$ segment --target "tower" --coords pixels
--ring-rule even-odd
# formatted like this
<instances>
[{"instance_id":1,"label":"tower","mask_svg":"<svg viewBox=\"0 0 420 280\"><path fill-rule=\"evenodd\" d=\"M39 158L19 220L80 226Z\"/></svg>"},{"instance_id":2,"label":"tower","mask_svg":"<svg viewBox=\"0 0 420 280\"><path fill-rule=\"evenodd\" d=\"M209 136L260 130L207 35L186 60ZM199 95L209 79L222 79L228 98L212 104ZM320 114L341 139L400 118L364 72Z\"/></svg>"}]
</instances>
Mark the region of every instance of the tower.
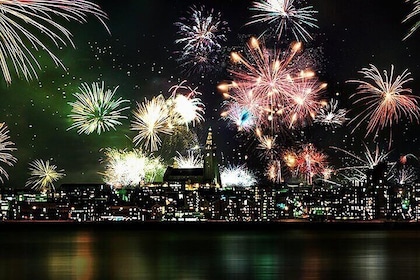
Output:
<instances>
[{"instance_id":1,"label":"tower","mask_svg":"<svg viewBox=\"0 0 420 280\"><path fill-rule=\"evenodd\" d=\"M204 171L203 182L213 184L217 186L220 186L221 182L220 181L220 177L219 168L216 156L216 147L213 141L212 129L210 128L209 128L206 140L204 152Z\"/></svg>"}]
</instances>

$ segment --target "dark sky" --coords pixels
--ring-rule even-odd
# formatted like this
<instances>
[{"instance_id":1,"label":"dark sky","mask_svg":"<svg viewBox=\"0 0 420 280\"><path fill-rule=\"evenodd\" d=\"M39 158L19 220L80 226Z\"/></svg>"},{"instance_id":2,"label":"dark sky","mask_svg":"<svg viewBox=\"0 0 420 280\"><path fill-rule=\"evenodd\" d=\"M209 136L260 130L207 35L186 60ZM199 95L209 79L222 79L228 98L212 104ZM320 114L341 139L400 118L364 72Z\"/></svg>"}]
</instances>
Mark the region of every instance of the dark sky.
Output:
<instances>
[{"instance_id":1,"label":"dark sky","mask_svg":"<svg viewBox=\"0 0 420 280\"><path fill-rule=\"evenodd\" d=\"M226 49L242 47L244 38L259 34L265 29L262 25L244 26L251 15L249 8L252 1L234 0L190 1L184 0L135 0L113 1L97 1L109 16L110 35L96 19L90 17L87 24L69 23L65 25L72 31L76 48L66 47L55 51L68 69L57 68L45 54L40 53L42 69L39 73L39 79L28 82L15 76L11 85L1 84L0 120L6 122L9 127L11 139L18 150L13 154L19 159L15 167L5 167L11 178L4 185L22 188L28 176L28 163L35 159L49 159L68 175L56 184L65 183L101 182L99 173L104 167L98 162L104 154L99 150L106 147L133 148L132 139L136 133L129 130L131 113L136 103L161 93L167 94L169 88L180 81L187 80L198 87L203 94L202 98L206 105L206 122L198 128L199 136L204 139L206 130L210 125L215 131L218 148L228 158L239 144L248 145L219 118L222 99L216 88L217 84L229 76L224 72L203 77L184 74L174 58L174 53L179 47L174 44L177 28L173 24L185 15L190 4L204 5L222 13L223 20L227 20L230 30L227 34ZM411 6L402 0L389 1L377 0L317 0L308 2L316 10L319 28L310 30L315 39L304 46L308 49L313 48L322 52L318 76L329 85L325 97L331 97L339 93L338 98L343 106L351 110L351 103L347 98L354 92L355 86L346 84L345 80L361 78L357 71L371 63L382 69L389 69L393 63L398 74L408 67L415 81L409 84L417 96L420 89L419 42L420 31L405 41L401 40L411 25L400 23L409 12ZM75 130L67 131L72 121L66 116L72 111L68 102L75 100L72 95L83 82L91 83L96 81L104 81L107 87L112 88L118 85L117 95L130 100L131 109L124 112L128 119L114 131L106 132L99 135L78 135ZM370 143L371 139L363 139L363 131L351 134L349 126L338 129L333 133L315 125L305 129L305 139L328 151L330 144L358 151L363 141ZM409 153L419 154L418 140L416 136L417 125L407 125L403 120L394 129L395 140L394 149L396 154ZM253 158L252 151L245 150L249 155ZM228 159L233 163L238 158Z\"/></svg>"}]
</instances>

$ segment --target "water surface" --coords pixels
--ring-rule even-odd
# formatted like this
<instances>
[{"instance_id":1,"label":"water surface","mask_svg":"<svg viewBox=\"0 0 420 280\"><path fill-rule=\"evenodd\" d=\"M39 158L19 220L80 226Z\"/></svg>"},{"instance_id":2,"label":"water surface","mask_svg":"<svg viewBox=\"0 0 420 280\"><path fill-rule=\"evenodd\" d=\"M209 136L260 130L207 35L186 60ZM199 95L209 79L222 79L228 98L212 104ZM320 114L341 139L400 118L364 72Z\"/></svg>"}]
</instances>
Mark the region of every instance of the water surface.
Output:
<instances>
[{"instance_id":1,"label":"water surface","mask_svg":"<svg viewBox=\"0 0 420 280\"><path fill-rule=\"evenodd\" d=\"M159 228L159 229L104 227L78 227L39 226L33 227L1 230L0 236L0 279L196 279L341 279L420 279L420 230L346 230L282 229L259 230L252 228L210 230L206 229Z\"/></svg>"}]
</instances>

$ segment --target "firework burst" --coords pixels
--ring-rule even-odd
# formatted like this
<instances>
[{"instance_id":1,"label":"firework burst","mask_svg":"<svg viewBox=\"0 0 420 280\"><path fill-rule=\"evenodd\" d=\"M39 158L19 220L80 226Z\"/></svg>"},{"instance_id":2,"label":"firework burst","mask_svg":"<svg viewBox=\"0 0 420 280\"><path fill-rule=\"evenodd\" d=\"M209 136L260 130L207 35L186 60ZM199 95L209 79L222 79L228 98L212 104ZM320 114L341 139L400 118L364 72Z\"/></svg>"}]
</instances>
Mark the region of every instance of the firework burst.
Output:
<instances>
[{"instance_id":1,"label":"firework burst","mask_svg":"<svg viewBox=\"0 0 420 280\"><path fill-rule=\"evenodd\" d=\"M25 186L31 186L32 189L43 192L48 191L55 191L54 183L60 179L65 176L64 170L57 170L57 165L50 164L49 160L45 161L37 159L30 163L29 164L29 172L30 176L26 182Z\"/></svg>"},{"instance_id":2,"label":"firework burst","mask_svg":"<svg viewBox=\"0 0 420 280\"><path fill-rule=\"evenodd\" d=\"M160 96L154 97L150 101L146 99L143 103L137 104L137 108L133 111L134 119L131 126L131 130L138 131L138 134L133 138L133 142L137 145L142 143L146 150L150 149L151 152L158 150L162 141L158 134L164 134L171 135L173 132L173 125L171 122L171 117L166 100L161 94Z\"/></svg>"},{"instance_id":3,"label":"firework burst","mask_svg":"<svg viewBox=\"0 0 420 280\"><path fill-rule=\"evenodd\" d=\"M17 161L16 157L15 157L10 153L12 152L16 150L17 150L14 146L15 144L11 141L10 140L9 131L7 125L4 123L0 123L0 162L5 164L9 166L13 166ZM7 179L9 178L8 174L5 169L1 166L0 167L0 180L3 184L3 176Z\"/></svg>"},{"instance_id":4,"label":"firework burst","mask_svg":"<svg viewBox=\"0 0 420 280\"><path fill-rule=\"evenodd\" d=\"M188 128L188 124L191 123L195 126L195 124L200 122L204 120L203 113L204 115L204 105L198 97L201 93L197 91L197 88L192 89L191 87L185 85L186 80L181 83L170 88L171 96L168 100L171 111L171 115L174 120L173 123L181 125L186 125Z\"/></svg>"},{"instance_id":5,"label":"firework burst","mask_svg":"<svg viewBox=\"0 0 420 280\"><path fill-rule=\"evenodd\" d=\"M154 157L151 155L147 155L139 149L134 149L130 151L107 148L108 149L104 149L105 159L101 162L106 164L104 172L100 173L102 175L105 182L115 187L130 186L138 186L147 183L154 182L156 178L163 175L164 167L159 157Z\"/></svg>"},{"instance_id":6,"label":"firework burst","mask_svg":"<svg viewBox=\"0 0 420 280\"><path fill-rule=\"evenodd\" d=\"M298 173L305 176L308 184L312 184L314 176L319 175L323 175L327 166L327 155L317 150L313 144L305 144L297 154L296 163L296 169Z\"/></svg>"},{"instance_id":7,"label":"firework burst","mask_svg":"<svg viewBox=\"0 0 420 280\"><path fill-rule=\"evenodd\" d=\"M70 31L59 23L54 17L62 18L68 21L72 20L82 23L86 22L87 15L91 14L97 18L106 27L104 21L108 16L102 11L98 5L86 0L72 1L74 0L33 0L27 1L3 0L0 4L0 34L2 45L0 49L0 66L2 70L4 78L9 84L12 80L10 68L14 67L18 76L22 75L28 80L38 77L37 76L36 70L41 68L35 54L33 54L31 49L44 51L49 55L56 65L64 66L58 57L53 54L52 52L42 40L47 39L57 46L61 45L73 44Z\"/></svg>"},{"instance_id":8,"label":"firework burst","mask_svg":"<svg viewBox=\"0 0 420 280\"><path fill-rule=\"evenodd\" d=\"M97 83L93 83L91 88L87 83L83 83L79 89L80 92L72 95L77 99L75 102L68 102L72 107L72 113L68 116L73 119L73 124L67 129L69 130L76 128L79 134L83 133L88 134L92 133L95 131L99 134L104 131L109 131L111 128L115 130L115 125L121 125L120 119L126 118L125 116L121 116L121 112L129 108L129 107L118 108L125 102L130 102L121 98L113 99L118 86L113 91L104 89L104 83L101 84Z\"/></svg>"},{"instance_id":9,"label":"firework burst","mask_svg":"<svg viewBox=\"0 0 420 280\"><path fill-rule=\"evenodd\" d=\"M266 135L261 135L260 131L258 130L257 129L258 140L259 142L257 148L258 149L262 151L262 156L269 159L271 158L272 159L275 154L277 145L276 140L276 136Z\"/></svg>"},{"instance_id":10,"label":"firework burst","mask_svg":"<svg viewBox=\"0 0 420 280\"><path fill-rule=\"evenodd\" d=\"M315 118L314 122L326 126L336 127L341 126L346 122L346 121L350 119L346 117L347 111L346 109L339 109L338 105L338 101L334 99L331 99L328 103L322 104L325 106L320 107L315 117Z\"/></svg>"},{"instance_id":11,"label":"firework burst","mask_svg":"<svg viewBox=\"0 0 420 280\"><path fill-rule=\"evenodd\" d=\"M414 0L412 1L414 6L413 9L406 17L403 21L404 22L406 22L420 15L420 0ZM418 20L410 29L403 39L404 40L408 39L420 26L420 20ZM406 0L406 2L409 2L411 0Z\"/></svg>"},{"instance_id":12,"label":"firework burst","mask_svg":"<svg viewBox=\"0 0 420 280\"><path fill-rule=\"evenodd\" d=\"M266 23L274 26L274 32L279 40L287 31L291 33L297 41L308 41L312 39L312 37L306 28L318 28L316 22L318 21L313 17L317 12L312 9L312 6L303 7L301 8L294 5L295 0L260 0L254 2L250 10L254 11L258 14L253 15L251 21L247 24Z\"/></svg>"},{"instance_id":13,"label":"firework burst","mask_svg":"<svg viewBox=\"0 0 420 280\"><path fill-rule=\"evenodd\" d=\"M234 78L234 82L229 85L222 84L218 87L228 97L240 104L256 117L258 125L268 127L272 130L278 131L283 120L283 114L285 107L289 105L289 100L291 96L294 82L299 72L297 69L288 67L290 62L300 49L301 43L294 44L288 52L281 54L270 51L260 44L257 39L252 38L248 44L247 52L249 60L236 51L231 54L231 59L235 66L230 71ZM226 90L231 91L229 95Z\"/></svg>"},{"instance_id":14,"label":"firework burst","mask_svg":"<svg viewBox=\"0 0 420 280\"><path fill-rule=\"evenodd\" d=\"M182 46L181 54L178 60L184 68L190 68L190 71L205 72L212 70L216 65L220 65L222 49L222 43L227 40L226 35L228 30L227 23L221 19L221 14L215 12L212 8L209 12L205 6L195 7L197 6L191 6L188 12L188 17L181 18L180 21L175 23L175 24L179 29L177 33L180 37L174 42Z\"/></svg>"},{"instance_id":15,"label":"firework burst","mask_svg":"<svg viewBox=\"0 0 420 280\"><path fill-rule=\"evenodd\" d=\"M177 151L177 155L174 159L178 168L184 169L187 168L202 168L204 165L203 156L199 154L195 154L194 151L190 150L191 151L188 151L187 155L182 155L178 152Z\"/></svg>"},{"instance_id":16,"label":"firework burst","mask_svg":"<svg viewBox=\"0 0 420 280\"><path fill-rule=\"evenodd\" d=\"M222 168L220 176L221 176L221 182L223 187L248 187L255 186L257 182L257 180L253 172L248 169L245 165L241 165L237 166L231 166Z\"/></svg>"},{"instance_id":17,"label":"firework burst","mask_svg":"<svg viewBox=\"0 0 420 280\"><path fill-rule=\"evenodd\" d=\"M218 89L222 91L224 96L227 100L223 104L223 111L220 116L225 120L226 120L232 125L236 127L238 131L250 132L255 129L257 124L261 122L260 118L262 115L260 110L262 107L261 103L261 99L255 96L252 89L248 89L238 86L235 82L232 85L220 84ZM231 94L227 93L231 90Z\"/></svg>"},{"instance_id":18,"label":"firework burst","mask_svg":"<svg viewBox=\"0 0 420 280\"><path fill-rule=\"evenodd\" d=\"M404 165L400 168L396 168L392 170L391 171L391 176L389 179L400 185L406 185L411 184L415 182L417 178L417 173L416 171L413 167Z\"/></svg>"},{"instance_id":19,"label":"firework burst","mask_svg":"<svg viewBox=\"0 0 420 280\"><path fill-rule=\"evenodd\" d=\"M407 117L412 123L415 119L419 123L420 112L418 101L419 97L411 94L412 90L405 87L405 84L412 80L407 69L400 75L394 78L394 67L392 64L390 74L385 70L383 72L384 76L382 76L378 69L374 65L370 65L370 68L363 68L359 73L363 74L367 81L361 80L351 80L347 82L359 84L357 88L357 92L353 94L350 98L354 98L353 105L363 105L363 110L349 123L357 122L356 126L353 131L366 121L368 122L365 138L371 133L376 133L386 127L392 127L393 123L398 123L402 117Z\"/></svg>"}]
</instances>

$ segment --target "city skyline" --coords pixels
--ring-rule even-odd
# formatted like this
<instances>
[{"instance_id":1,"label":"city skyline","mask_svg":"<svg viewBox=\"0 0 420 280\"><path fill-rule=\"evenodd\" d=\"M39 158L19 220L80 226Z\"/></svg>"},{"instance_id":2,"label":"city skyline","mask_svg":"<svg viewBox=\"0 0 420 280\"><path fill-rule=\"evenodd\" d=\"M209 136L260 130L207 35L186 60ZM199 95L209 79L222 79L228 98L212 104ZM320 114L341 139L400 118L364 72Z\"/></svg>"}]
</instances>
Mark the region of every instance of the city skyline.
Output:
<instances>
[{"instance_id":1,"label":"city skyline","mask_svg":"<svg viewBox=\"0 0 420 280\"><path fill-rule=\"evenodd\" d=\"M87 23L64 22L65 26L72 32L75 49L65 45L57 49L51 47L67 69L58 68L45 52L36 53L41 65L38 79L27 81L12 74L10 85L3 81L0 87L4 99L0 109L0 121L6 123L10 131L10 139L18 150L11 153L18 159L12 167L4 166L9 176L9 180L5 179L4 186L23 187L30 176L28 168L30 163L37 159L48 160L66 174L56 184L101 182L105 166L101 162L106 156L103 150L110 148L130 150L137 146L133 141L137 132L132 130L132 113L137 104L161 94L168 99L171 95L170 88L184 82L202 94L197 96L205 106L204 120L189 126L189 130L197 133L198 139L191 139L203 146L208 127L213 130L222 165L245 165L257 171L261 178L266 167L257 164L261 161L258 138L250 134L240 133L219 115L223 112L223 96L217 86L231 80L229 56L232 51L246 52L246 44L252 36L257 37L266 30L267 23L248 24L254 13L251 9L252 1L181 1L127 1L122 4L95 1L110 18L104 21L110 32L94 16L89 16ZM353 120L361 111L353 106L354 100L350 98L358 86L347 81L362 79L363 75L358 72L372 64L380 71L391 71L391 64L395 67L394 78L408 68L412 80L406 84L418 97L420 72L416 51L418 32L402 40L416 20L401 23L414 7L411 2L384 3L379 1L349 1L343 2L318 0L305 3L296 1L297 6L312 6L318 28L307 28L312 38L303 38L303 51L314 62L312 66L320 82L329 84L323 93L324 100L337 99L339 108L350 110L345 116ZM400 157L409 154L419 156L416 116L411 125L407 121L407 116L403 115L399 121L392 124L392 145L387 140L390 134L386 126L381 127L377 137L366 135L366 123L358 127L353 123L339 127L322 126L316 123L274 134L281 140L281 148L299 149L302 145L311 143L329 157L331 166L337 169L345 167L341 160L346 156L339 149L347 150L361 157L366 151L364 142L373 153L377 147L386 154L391 146L390 161L397 162ZM188 14L193 3L197 10L202 4L209 10L214 9L226 23L222 45L216 66L221 69L192 69L178 56L182 46L177 42L179 24ZM76 101L75 95L83 84L103 83L105 89L115 90L115 98L121 97L129 108L122 112L121 124L100 133L80 134L71 127L72 104ZM163 147L154 154L163 156L166 165L186 146L182 140L163 138ZM265 32L263 41L267 49L288 46L294 41L293 35L274 43L276 37ZM188 71L181 65L187 65Z\"/></svg>"}]
</instances>

